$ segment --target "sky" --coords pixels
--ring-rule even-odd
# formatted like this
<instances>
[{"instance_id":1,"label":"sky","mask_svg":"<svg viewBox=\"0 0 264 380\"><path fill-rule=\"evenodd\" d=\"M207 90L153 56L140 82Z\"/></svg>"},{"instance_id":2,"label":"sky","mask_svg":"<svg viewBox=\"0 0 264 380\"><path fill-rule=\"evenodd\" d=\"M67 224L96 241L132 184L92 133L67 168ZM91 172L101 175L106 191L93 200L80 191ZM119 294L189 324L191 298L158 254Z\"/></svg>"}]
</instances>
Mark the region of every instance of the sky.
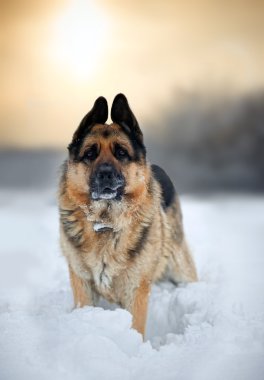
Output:
<instances>
[{"instance_id":1,"label":"sky","mask_svg":"<svg viewBox=\"0 0 264 380\"><path fill-rule=\"evenodd\" d=\"M264 2L239 0L218 2L213 0L179 1L146 0L142 1L100 0L51 0L37 2L33 0L1 0L1 51L0 74L1 87L0 100L0 148L53 148L66 146L82 117L92 106L95 99L101 95L106 97L110 106L115 95L120 92L125 93L141 124L156 118L179 91L187 93L194 91L204 93L237 94L256 91L264 87L263 67L264 63L264 25L263 20Z\"/></svg>"}]
</instances>

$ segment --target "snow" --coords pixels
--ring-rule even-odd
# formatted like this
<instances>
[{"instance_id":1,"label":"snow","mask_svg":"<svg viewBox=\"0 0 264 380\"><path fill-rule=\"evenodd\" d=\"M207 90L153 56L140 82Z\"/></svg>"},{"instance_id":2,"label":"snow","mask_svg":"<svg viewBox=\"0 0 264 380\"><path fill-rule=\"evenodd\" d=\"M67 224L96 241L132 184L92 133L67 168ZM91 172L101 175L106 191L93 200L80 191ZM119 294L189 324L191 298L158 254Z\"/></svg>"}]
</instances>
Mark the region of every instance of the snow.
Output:
<instances>
[{"instance_id":1,"label":"snow","mask_svg":"<svg viewBox=\"0 0 264 380\"><path fill-rule=\"evenodd\" d=\"M259 380L264 378L264 237L264 197L244 195L189 197L182 197L183 212L186 232L198 270L200 282L177 287L169 283L162 283L153 286L150 300L145 343L138 333L131 328L131 314L102 300L99 307L86 307L82 309L72 310L73 303L65 260L60 253L58 237L58 214L55 201L55 194L14 191L6 192L0 192L0 229L1 233L0 266L0 380L32 379L81 380L118 379L211 380L245 380L250 379Z\"/></svg>"},{"instance_id":2,"label":"snow","mask_svg":"<svg viewBox=\"0 0 264 380\"><path fill-rule=\"evenodd\" d=\"M99 194L98 192L92 192L92 199L96 199L94 200L101 199L113 199L117 196L117 192L115 190L114 192L108 193L103 193Z\"/></svg>"},{"instance_id":3,"label":"snow","mask_svg":"<svg viewBox=\"0 0 264 380\"><path fill-rule=\"evenodd\" d=\"M112 227L106 224L102 223L97 222L99 223L94 223L93 227L94 231L98 232L102 230L108 229L112 229L110 228Z\"/></svg>"}]
</instances>

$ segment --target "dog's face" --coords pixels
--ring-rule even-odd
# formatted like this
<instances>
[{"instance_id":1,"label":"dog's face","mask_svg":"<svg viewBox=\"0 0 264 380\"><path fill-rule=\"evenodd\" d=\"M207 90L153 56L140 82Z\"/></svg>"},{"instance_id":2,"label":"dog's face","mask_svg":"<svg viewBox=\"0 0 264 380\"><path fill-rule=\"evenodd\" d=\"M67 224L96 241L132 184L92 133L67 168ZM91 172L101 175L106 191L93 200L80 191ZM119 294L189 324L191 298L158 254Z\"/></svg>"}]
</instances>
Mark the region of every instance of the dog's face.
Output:
<instances>
[{"instance_id":1,"label":"dog's face","mask_svg":"<svg viewBox=\"0 0 264 380\"><path fill-rule=\"evenodd\" d=\"M85 199L91 201L100 201L104 200L113 201L119 201L126 197L132 197L140 193L145 186L147 173L146 168L146 153L143 141L143 136L136 119L132 112L124 95L120 94L115 97L111 111L111 116L113 123L109 125L105 124L108 117L108 109L106 100L101 97L97 99L91 111L84 117L74 135L69 148L68 184L79 198Z\"/></svg>"}]
</instances>

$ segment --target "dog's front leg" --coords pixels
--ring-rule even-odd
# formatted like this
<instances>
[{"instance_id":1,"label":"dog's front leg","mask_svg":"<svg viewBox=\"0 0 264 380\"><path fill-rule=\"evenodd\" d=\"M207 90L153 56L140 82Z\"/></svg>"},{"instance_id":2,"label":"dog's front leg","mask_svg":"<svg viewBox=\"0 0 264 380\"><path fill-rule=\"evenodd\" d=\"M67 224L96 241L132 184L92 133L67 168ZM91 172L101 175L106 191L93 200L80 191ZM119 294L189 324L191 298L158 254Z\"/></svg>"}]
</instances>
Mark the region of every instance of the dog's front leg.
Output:
<instances>
[{"instance_id":1,"label":"dog's front leg","mask_svg":"<svg viewBox=\"0 0 264 380\"><path fill-rule=\"evenodd\" d=\"M148 301L151 286L149 281L144 279L140 283L139 287L137 287L133 294L132 298L132 302L128 305L127 309L131 312L133 319L132 327L142 334L142 335L144 339L146 320L147 317Z\"/></svg>"},{"instance_id":2,"label":"dog's front leg","mask_svg":"<svg viewBox=\"0 0 264 380\"><path fill-rule=\"evenodd\" d=\"M79 277L76 274L70 266L69 267L70 280L73 293L74 300L74 304L76 308L94 304L93 299L93 295L91 287Z\"/></svg>"}]
</instances>

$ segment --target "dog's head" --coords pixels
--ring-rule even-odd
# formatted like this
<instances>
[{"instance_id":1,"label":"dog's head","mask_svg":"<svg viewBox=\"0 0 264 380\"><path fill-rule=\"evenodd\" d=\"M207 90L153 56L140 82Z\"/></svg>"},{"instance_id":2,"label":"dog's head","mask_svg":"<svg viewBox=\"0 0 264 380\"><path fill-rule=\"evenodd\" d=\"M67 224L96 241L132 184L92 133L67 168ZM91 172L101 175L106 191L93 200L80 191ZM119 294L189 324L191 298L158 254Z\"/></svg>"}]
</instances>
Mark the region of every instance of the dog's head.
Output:
<instances>
[{"instance_id":1,"label":"dog's head","mask_svg":"<svg viewBox=\"0 0 264 380\"><path fill-rule=\"evenodd\" d=\"M84 117L74 134L72 141L68 147L69 151L68 170L67 176L72 188L79 193L82 198L86 197L90 201L100 201L105 200L114 201L118 201L125 197L133 197L142 190L146 183L146 152L143 140L143 136L137 121L128 104L126 97L122 94L118 94L114 99L111 111L112 124L106 124L108 116L108 108L106 99L102 97L98 98L90 112Z\"/></svg>"}]
</instances>

